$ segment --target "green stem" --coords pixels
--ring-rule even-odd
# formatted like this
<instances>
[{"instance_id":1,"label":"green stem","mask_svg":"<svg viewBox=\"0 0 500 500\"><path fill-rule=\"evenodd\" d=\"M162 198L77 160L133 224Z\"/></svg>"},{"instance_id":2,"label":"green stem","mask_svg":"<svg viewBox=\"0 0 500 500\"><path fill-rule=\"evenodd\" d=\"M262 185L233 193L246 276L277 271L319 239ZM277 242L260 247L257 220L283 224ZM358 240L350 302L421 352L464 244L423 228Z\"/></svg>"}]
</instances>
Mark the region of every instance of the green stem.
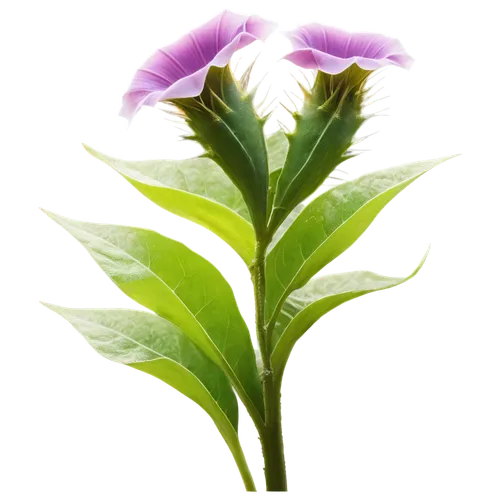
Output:
<instances>
[{"instance_id":1,"label":"green stem","mask_svg":"<svg viewBox=\"0 0 500 500\"><path fill-rule=\"evenodd\" d=\"M270 357L270 335L265 322L265 255L270 238L266 236L257 239L255 258L251 271L254 287L256 311L256 322L257 334L262 360L262 379L265 409L265 427L259 431L265 464L265 472L267 491L287 491L287 484L284 453L281 422L281 405L280 386L276 383Z\"/></svg>"},{"instance_id":2,"label":"green stem","mask_svg":"<svg viewBox=\"0 0 500 500\"><path fill-rule=\"evenodd\" d=\"M287 491L287 482L283 442L281 422L281 409L280 392L278 387L273 381L268 384L264 383L266 410L266 424L265 431L261 438L263 452L265 464L265 472L267 491Z\"/></svg>"}]
</instances>

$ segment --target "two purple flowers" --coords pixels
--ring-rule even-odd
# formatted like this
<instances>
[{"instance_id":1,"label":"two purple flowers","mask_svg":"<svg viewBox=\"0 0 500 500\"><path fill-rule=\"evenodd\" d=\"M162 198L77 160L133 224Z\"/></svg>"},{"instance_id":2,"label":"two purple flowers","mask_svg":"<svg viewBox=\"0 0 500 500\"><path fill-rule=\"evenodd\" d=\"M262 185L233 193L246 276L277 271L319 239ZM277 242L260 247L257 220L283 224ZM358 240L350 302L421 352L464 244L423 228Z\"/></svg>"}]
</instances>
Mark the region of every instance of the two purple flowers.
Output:
<instances>
[{"instance_id":1,"label":"two purple flowers","mask_svg":"<svg viewBox=\"0 0 500 500\"><path fill-rule=\"evenodd\" d=\"M205 24L195 29L176 42L155 52L136 73L128 90L123 97L121 115L131 120L142 106L155 106L158 102L198 96L202 92L210 67L225 67L235 52L258 40L263 41L274 31L276 25L257 16L245 16L225 11ZM385 66L392 65L409 68L413 60L406 52L398 40L377 34L359 33L348 33L342 30L317 24L308 24L286 34L292 42L293 51L284 58L303 68L319 70L328 74L338 74L355 64L365 70L372 71Z\"/></svg>"}]
</instances>

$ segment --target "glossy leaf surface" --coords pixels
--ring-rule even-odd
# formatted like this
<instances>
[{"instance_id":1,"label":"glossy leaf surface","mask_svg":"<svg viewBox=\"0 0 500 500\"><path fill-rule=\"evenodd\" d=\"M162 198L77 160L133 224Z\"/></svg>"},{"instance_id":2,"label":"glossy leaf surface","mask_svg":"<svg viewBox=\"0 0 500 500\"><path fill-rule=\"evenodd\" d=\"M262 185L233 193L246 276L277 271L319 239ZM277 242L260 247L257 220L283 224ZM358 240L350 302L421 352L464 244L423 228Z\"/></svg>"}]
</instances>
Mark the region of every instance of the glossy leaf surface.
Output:
<instances>
[{"instance_id":1,"label":"glossy leaf surface","mask_svg":"<svg viewBox=\"0 0 500 500\"><path fill-rule=\"evenodd\" d=\"M124 293L139 303L175 324L209 357L219 365L230 379L239 395L252 403L259 413L263 413L262 392L256 365L255 356L248 329L239 311L230 286L214 266L184 245L150 230L129 227L87 223L73 220L49 213L50 217L72 234L88 251L102 269Z\"/></svg>"},{"instance_id":2,"label":"glossy leaf surface","mask_svg":"<svg viewBox=\"0 0 500 500\"><path fill-rule=\"evenodd\" d=\"M433 160L418 162L374 172L335 187L321 195L313 201L304 209L267 256L266 267L266 282L267 286L266 305L266 317L270 320L275 317L281 306L290 293L306 284L317 272L351 246L363 233L382 209L402 190L423 174L449 158L442 158Z\"/></svg>"},{"instance_id":3,"label":"glossy leaf surface","mask_svg":"<svg viewBox=\"0 0 500 500\"><path fill-rule=\"evenodd\" d=\"M241 257L248 267L252 262L255 248L255 236L248 210L240 192L220 167L210 158L198 157L180 160L154 160L134 161L124 160L110 156L84 145L87 152L108 165L118 172L140 192L159 206L171 212L201 225L216 234L233 248ZM283 166L288 148L288 141L283 131L277 131L266 138L269 167L272 172L270 182L270 195L274 196L274 190L280 173L278 170Z\"/></svg>"},{"instance_id":4,"label":"glossy leaf surface","mask_svg":"<svg viewBox=\"0 0 500 500\"><path fill-rule=\"evenodd\" d=\"M347 303L362 297L404 285L414 278L422 271L429 256L430 248L428 247L412 271L404 275L398 275L383 273L377 273L368 269L358 269L351 271L344 271L330 272L315 278L301 288L291 293L284 303L271 336L271 362L274 370L278 373L283 373L291 353L297 343L325 315Z\"/></svg>"},{"instance_id":5,"label":"glossy leaf surface","mask_svg":"<svg viewBox=\"0 0 500 500\"><path fill-rule=\"evenodd\" d=\"M183 160L163 160L127 161L105 155L87 146L83 146L89 153L110 166L119 173L139 191L159 206L175 214L202 225L217 235L227 243L240 255L247 265L251 264L254 255L255 237L249 214L241 193L218 165L210 159L197 157Z\"/></svg>"},{"instance_id":6,"label":"glossy leaf surface","mask_svg":"<svg viewBox=\"0 0 500 500\"><path fill-rule=\"evenodd\" d=\"M237 435L238 417L238 405L230 384L227 378L217 365L206 356L173 324L158 316L140 311L113 309L104 310L90 309L70 309L48 304L43 304L70 322L98 353L109 360L127 365L154 376L170 385L202 407L211 417L227 443L247 484L253 484Z\"/></svg>"}]
</instances>

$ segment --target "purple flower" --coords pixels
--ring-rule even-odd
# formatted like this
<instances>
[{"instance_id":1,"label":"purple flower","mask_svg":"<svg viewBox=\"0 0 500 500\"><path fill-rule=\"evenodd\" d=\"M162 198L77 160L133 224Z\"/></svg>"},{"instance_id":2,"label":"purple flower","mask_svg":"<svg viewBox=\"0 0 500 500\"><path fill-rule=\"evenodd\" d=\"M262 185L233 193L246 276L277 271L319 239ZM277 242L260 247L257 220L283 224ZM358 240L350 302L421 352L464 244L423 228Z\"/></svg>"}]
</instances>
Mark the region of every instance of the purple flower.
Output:
<instances>
[{"instance_id":1,"label":"purple flower","mask_svg":"<svg viewBox=\"0 0 500 500\"><path fill-rule=\"evenodd\" d=\"M136 73L128 90L123 97L123 102L120 114L131 120L143 105L153 106L160 101L198 96L202 91L210 66L223 67L227 65L232 55L238 50L257 40L265 40L273 30L275 25L257 16L243 16L225 10L210 21L192 31L173 44L158 50L150 57Z\"/></svg>"},{"instance_id":2,"label":"purple flower","mask_svg":"<svg viewBox=\"0 0 500 500\"><path fill-rule=\"evenodd\" d=\"M362 69L371 71L388 65L392 65L409 68L414 60L406 52L402 45L398 40L378 34L360 33L349 33L339 29L314 23L300 27L288 34L293 46L294 50L284 58L301 67L308 69L317 69L329 74L337 74L341 73L353 64L357 64Z\"/></svg>"}]
</instances>

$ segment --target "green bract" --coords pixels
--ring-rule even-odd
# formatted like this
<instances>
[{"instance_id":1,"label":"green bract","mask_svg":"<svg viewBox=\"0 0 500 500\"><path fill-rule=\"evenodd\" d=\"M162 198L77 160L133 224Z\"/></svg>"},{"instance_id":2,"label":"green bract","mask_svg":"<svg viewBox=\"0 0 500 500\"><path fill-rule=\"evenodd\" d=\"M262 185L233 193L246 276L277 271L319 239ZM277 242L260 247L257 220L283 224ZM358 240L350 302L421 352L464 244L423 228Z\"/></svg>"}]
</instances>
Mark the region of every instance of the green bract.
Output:
<instances>
[{"instance_id":1,"label":"green bract","mask_svg":"<svg viewBox=\"0 0 500 500\"><path fill-rule=\"evenodd\" d=\"M302 112L294 113L296 124L296 131L288 135L290 147L282 173L278 181L270 225L271 231L275 230L297 205L316 190L339 164L353 156L348 150L351 146L356 133L365 120L361 113L363 99L365 94L364 85L370 72L352 66L340 75L329 75L319 71L311 92L304 91L305 101Z\"/></svg>"},{"instance_id":2,"label":"green bract","mask_svg":"<svg viewBox=\"0 0 500 500\"><path fill-rule=\"evenodd\" d=\"M269 34L268 22L226 13L199 32L210 41L206 29L215 29L214 44L203 48L195 35L158 52L141 68L124 100L124 110L131 116L143 106L163 101L193 129L189 138L204 147L203 156L181 160L124 161L84 146L91 155L112 167L141 193L162 208L211 230L236 251L248 268L254 286L258 350L254 346L229 284L212 264L182 244L148 229L81 222L46 212L81 243L108 277L127 295L151 311L69 309L53 305L46 306L67 319L103 357L154 375L194 401L210 415L233 455L247 490L256 490L238 438L238 396L254 421L262 444L267 490L284 492L287 488L281 424L281 385L286 363L296 342L320 318L343 303L369 293L402 284L417 274L426 259L407 278L392 278L364 271L314 277L329 263L349 248L363 233L383 208L402 190L446 158L417 162L373 172L333 187L305 204L339 164L349 159L356 134L366 118L363 107L367 91L366 81L377 67L410 63L398 41L390 39L376 49L370 43L366 48L371 57L354 55L348 60L324 52L335 40L348 35L312 25L296 34L297 49L286 58L318 73L311 88L303 88L304 107L293 115L297 126L291 134L280 131L265 137L263 129L268 117L258 115L248 88L251 67L238 82L227 63L233 51ZM310 48L306 31L333 37L330 44ZM177 60L185 52L199 62Z\"/></svg>"},{"instance_id":3,"label":"green bract","mask_svg":"<svg viewBox=\"0 0 500 500\"><path fill-rule=\"evenodd\" d=\"M187 123L195 134L189 138L199 142L206 149L206 156L212 159L224 170L241 192L247 204L257 234L261 235L265 232L267 208L267 196L269 175L267 154L263 129L265 119L257 116L252 103L252 97L241 84L234 79L229 68L220 68L212 67L208 74L205 87L199 98L190 98L178 99L173 102L184 113Z\"/></svg>"}]
</instances>

